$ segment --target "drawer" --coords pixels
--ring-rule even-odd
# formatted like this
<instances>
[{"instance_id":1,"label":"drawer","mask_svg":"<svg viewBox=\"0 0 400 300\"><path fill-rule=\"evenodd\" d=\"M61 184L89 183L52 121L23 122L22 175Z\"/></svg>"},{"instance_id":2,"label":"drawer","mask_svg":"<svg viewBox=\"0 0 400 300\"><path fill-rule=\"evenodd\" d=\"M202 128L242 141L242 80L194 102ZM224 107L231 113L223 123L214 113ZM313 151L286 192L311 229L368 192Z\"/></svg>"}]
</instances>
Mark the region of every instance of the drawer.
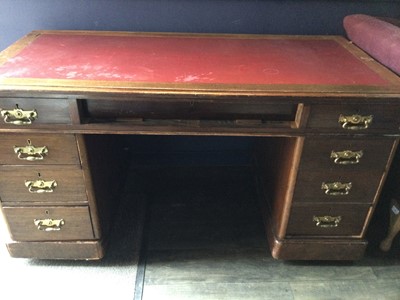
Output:
<instances>
[{"instance_id":1,"label":"drawer","mask_svg":"<svg viewBox=\"0 0 400 300\"><path fill-rule=\"evenodd\" d=\"M385 138L364 139L354 138L336 138L328 136L320 138L306 138L304 143L300 165L300 170L338 170L344 173L348 171L377 171L381 173L385 171L392 149L396 143L395 139Z\"/></svg>"},{"instance_id":2,"label":"drawer","mask_svg":"<svg viewBox=\"0 0 400 300\"><path fill-rule=\"evenodd\" d=\"M286 232L286 236L299 236L303 235L310 236L325 236L329 237L336 236L357 236L361 235L363 230L370 207L370 205L356 204L324 205L303 206L293 206L290 215Z\"/></svg>"},{"instance_id":3,"label":"drawer","mask_svg":"<svg viewBox=\"0 0 400 300\"><path fill-rule=\"evenodd\" d=\"M76 166L28 166L24 167L8 166L0 166L0 198L2 202L25 202L29 203L38 202L71 202L75 203L80 202L85 203L87 201L84 178L82 170ZM42 179L45 183L41 183Z\"/></svg>"},{"instance_id":4,"label":"drawer","mask_svg":"<svg viewBox=\"0 0 400 300\"><path fill-rule=\"evenodd\" d=\"M84 109L83 115L92 122L101 122L113 120L113 122L143 119L160 120L199 120L241 121L252 120L257 123L278 125L283 122L294 122L299 108L299 104L285 103L284 99L279 99L269 98L276 101L263 102L261 98L252 98L248 97L244 98L236 97L233 99L224 97L200 99L179 97L169 98L165 96L161 97L152 96L144 98L139 97L135 97L128 101L100 100L90 99L82 100Z\"/></svg>"},{"instance_id":5,"label":"drawer","mask_svg":"<svg viewBox=\"0 0 400 300\"><path fill-rule=\"evenodd\" d=\"M88 207L84 206L80 207L3 207L4 216L7 222L12 239L16 241L43 241L66 240L87 240L94 239L94 236Z\"/></svg>"},{"instance_id":6,"label":"drawer","mask_svg":"<svg viewBox=\"0 0 400 300\"><path fill-rule=\"evenodd\" d=\"M19 165L68 164L76 165L80 164L76 140L74 135L59 135L33 134L2 134L0 137L1 141L0 146L0 165L8 164L9 165Z\"/></svg>"},{"instance_id":7,"label":"drawer","mask_svg":"<svg viewBox=\"0 0 400 300\"><path fill-rule=\"evenodd\" d=\"M0 116L1 114L0 126L16 126L20 125L25 126L33 126L36 124L71 124L69 109L69 102L65 99L54 99L32 98L0 98Z\"/></svg>"},{"instance_id":8,"label":"drawer","mask_svg":"<svg viewBox=\"0 0 400 300\"><path fill-rule=\"evenodd\" d=\"M335 202L350 203L373 203L376 193L383 175L383 173L378 171L363 172L351 171L342 171L328 170L308 171L300 170L297 177L293 199L294 202L314 202L331 203ZM342 183L334 186L333 183ZM346 188L348 189L346 193Z\"/></svg>"},{"instance_id":9,"label":"drawer","mask_svg":"<svg viewBox=\"0 0 400 300\"><path fill-rule=\"evenodd\" d=\"M400 124L400 105L389 105L366 104L353 104L317 105L311 106L307 127L312 128L320 129L324 128L337 129L343 132L362 133L375 129L386 130L393 132L399 132ZM372 120L368 117L372 115ZM345 117L347 118L340 118L340 116ZM369 120L372 121L368 124ZM361 116L362 118L356 117Z\"/></svg>"}]
</instances>

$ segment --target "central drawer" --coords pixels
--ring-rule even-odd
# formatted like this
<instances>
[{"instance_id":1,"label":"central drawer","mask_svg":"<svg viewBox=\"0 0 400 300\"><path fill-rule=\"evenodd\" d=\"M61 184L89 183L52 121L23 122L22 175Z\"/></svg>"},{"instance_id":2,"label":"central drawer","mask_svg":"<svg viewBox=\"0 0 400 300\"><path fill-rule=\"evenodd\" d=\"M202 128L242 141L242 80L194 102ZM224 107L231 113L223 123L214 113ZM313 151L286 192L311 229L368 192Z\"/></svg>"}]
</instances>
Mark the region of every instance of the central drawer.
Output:
<instances>
[{"instance_id":1,"label":"central drawer","mask_svg":"<svg viewBox=\"0 0 400 300\"><path fill-rule=\"evenodd\" d=\"M294 121L298 109L298 105L281 101L273 103L263 103L261 99L237 98L227 99L222 97L213 99L183 99L162 97L164 98L151 97L153 98L138 98L126 101L95 100L91 99L83 100L84 115L92 120L101 119L127 120L132 119L163 119L218 120L255 119L266 122L271 121Z\"/></svg>"},{"instance_id":2,"label":"central drawer","mask_svg":"<svg viewBox=\"0 0 400 300\"><path fill-rule=\"evenodd\" d=\"M65 203L69 202L78 203L76 202L86 203L87 199L83 172L79 166L70 166L66 165L61 168L57 166L31 166L27 167L11 166L0 166L0 176L3 180L0 180L0 198L2 202L24 202L28 203L39 202Z\"/></svg>"}]
</instances>

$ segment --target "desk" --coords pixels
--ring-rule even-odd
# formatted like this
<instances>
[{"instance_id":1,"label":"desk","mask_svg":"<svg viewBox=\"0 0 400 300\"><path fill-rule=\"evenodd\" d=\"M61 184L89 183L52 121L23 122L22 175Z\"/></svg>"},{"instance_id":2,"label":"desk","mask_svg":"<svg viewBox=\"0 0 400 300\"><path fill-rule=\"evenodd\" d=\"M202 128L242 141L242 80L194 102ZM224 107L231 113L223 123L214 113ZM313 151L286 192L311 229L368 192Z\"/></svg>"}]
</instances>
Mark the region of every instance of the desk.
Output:
<instances>
[{"instance_id":1,"label":"desk","mask_svg":"<svg viewBox=\"0 0 400 300\"><path fill-rule=\"evenodd\" d=\"M349 260L361 258L368 243L364 238L400 136L400 82L398 78L344 38L333 36L305 36L219 35L65 31L36 31L24 37L0 54L0 194L2 210L12 239L7 245L11 256L59 259L98 259L103 256L109 228L108 217L122 164L113 137L123 134L230 136L256 136L258 142L254 150L266 230L272 255L280 259L326 259Z\"/></svg>"}]
</instances>

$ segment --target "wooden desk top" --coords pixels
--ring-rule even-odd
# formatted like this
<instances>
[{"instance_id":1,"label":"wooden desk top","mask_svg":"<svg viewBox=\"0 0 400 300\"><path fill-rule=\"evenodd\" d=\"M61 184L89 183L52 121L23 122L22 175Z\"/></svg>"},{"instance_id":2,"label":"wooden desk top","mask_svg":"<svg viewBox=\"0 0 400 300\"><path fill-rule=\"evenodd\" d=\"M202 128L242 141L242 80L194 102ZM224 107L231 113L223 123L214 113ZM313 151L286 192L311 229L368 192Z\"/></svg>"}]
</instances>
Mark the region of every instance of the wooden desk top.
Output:
<instances>
[{"instance_id":1,"label":"wooden desk top","mask_svg":"<svg viewBox=\"0 0 400 300\"><path fill-rule=\"evenodd\" d=\"M170 91L213 92L225 93L243 91L249 91L261 93L317 92L384 93L400 93L400 80L342 37L332 36L273 36L251 35L212 35L104 32L58 31L36 31L28 35L0 54L0 90L16 89L27 90L51 90L57 92L67 88L72 91L79 92L102 89L121 90L125 92L152 91L166 92Z\"/></svg>"}]
</instances>

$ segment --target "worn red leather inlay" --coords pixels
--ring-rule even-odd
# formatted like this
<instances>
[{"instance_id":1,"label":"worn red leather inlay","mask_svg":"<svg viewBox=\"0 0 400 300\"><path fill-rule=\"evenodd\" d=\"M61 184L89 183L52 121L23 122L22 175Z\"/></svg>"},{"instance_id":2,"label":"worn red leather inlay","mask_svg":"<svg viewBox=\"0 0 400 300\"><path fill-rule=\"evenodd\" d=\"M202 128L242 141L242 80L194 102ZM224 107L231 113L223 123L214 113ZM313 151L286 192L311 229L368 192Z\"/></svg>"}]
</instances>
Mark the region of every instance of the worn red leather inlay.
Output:
<instances>
[{"instance_id":1,"label":"worn red leather inlay","mask_svg":"<svg viewBox=\"0 0 400 300\"><path fill-rule=\"evenodd\" d=\"M14 57L0 67L0 78L32 78L88 80L125 81L153 83L186 83L249 84L366 85L384 85L388 83L334 40L281 38L275 39L256 39L217 37L137 36L110 36L88 35L45 34L40 36Z\"/></svg>"}]
</instances>

